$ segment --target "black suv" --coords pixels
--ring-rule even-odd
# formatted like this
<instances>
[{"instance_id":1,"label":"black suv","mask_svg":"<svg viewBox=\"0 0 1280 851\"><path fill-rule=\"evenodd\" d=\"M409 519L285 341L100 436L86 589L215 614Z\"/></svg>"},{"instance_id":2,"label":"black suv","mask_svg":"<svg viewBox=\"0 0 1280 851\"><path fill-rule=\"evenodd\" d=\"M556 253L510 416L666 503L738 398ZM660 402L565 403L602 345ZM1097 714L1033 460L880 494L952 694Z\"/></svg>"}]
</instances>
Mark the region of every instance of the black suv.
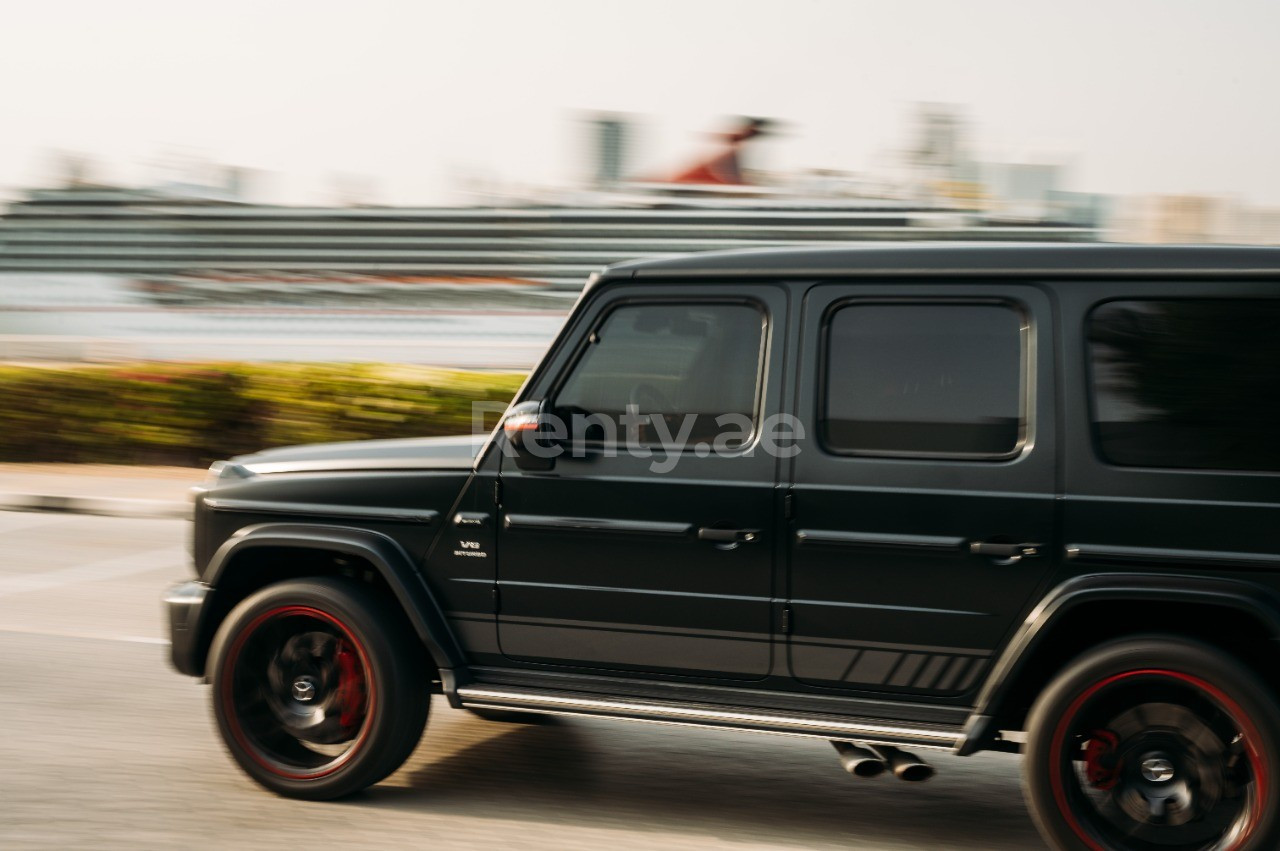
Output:
<instances>
[{"instance_id":1,"label":"black suv","mask_svg":"<svg viewBox=\"0 0 1280 851\"><path fill-rule=\"evenodd\" d=\"M1280 845L1280 713L1274 682L1280 653L1280 249L1100 246L936 246L728 252L616 265L591 280L561 333L491 436L283 448L216 463L194 509L195 579L169 593L173 660L180 672L209 679L219 728L234 759L259 783L286 796L331 799L376 783L397 768L418 743L433 690L477 713L587 715L830 739L849 773L927 779L933 768L906 749L1022 751L1028 802L1046 839L1059 848L1272 849Z\"/></svg>"}]
</instances>

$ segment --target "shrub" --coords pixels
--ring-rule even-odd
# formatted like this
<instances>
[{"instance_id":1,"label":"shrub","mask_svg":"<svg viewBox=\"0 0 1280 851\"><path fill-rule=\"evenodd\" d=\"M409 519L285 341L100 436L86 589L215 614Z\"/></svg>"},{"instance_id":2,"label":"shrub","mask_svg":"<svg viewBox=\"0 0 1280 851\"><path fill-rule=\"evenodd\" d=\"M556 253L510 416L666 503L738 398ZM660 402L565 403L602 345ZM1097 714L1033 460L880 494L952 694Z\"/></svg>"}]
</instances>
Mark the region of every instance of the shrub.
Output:
<instances>
[{"instance_id":1,"label":"shrub","mask_svg":"<svg viewBox=\"0 0 1280 851\"><path fill-rule=\"evenodd\" d=\"M473 402L506 403L524 378L518 374L474 373L396 366L329 364L232 364L198 365L138 364L123 366L0 367L0 386L6 396L0 410L0 461L206 464L216 459L271 446L328 441L470 433Z\"/></svg>"}]
</instances>

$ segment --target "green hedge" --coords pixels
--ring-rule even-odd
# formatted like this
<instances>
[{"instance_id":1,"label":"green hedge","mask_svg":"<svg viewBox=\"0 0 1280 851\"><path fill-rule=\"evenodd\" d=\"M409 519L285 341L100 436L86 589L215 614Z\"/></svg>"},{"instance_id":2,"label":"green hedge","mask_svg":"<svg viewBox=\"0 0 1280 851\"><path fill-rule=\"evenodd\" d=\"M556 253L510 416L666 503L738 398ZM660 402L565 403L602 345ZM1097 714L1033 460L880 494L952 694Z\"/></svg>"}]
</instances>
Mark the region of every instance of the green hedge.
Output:
<instances>
[{"instance_id":1,"label":"green hedge","mask_svg":"<svg viewBox=\"0 0 1280 851\"><path fill-rule=\"evenodd\" d=\"M524 376L516 374L472 373L410 367L357 364L254 364L182 365L139 364L126 366L0 367L0 385L6 398L0 408L0 461L205 465L213 460L266 447L326 441L460 434L472 432L472 402L509 402Z\"/></svg>"}]
</instances>

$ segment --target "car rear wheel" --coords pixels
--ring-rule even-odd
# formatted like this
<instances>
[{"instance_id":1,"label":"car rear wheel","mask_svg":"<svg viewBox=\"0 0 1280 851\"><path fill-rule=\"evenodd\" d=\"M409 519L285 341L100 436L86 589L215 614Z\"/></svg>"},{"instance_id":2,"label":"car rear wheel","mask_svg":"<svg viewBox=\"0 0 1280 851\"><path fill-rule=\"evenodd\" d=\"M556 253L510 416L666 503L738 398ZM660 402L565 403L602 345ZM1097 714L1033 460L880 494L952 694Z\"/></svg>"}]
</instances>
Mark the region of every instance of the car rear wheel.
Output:
<instances>
[{"instance_id":1,"label":"car rear wheel","mask_svg":"<svg viewBox=\"0 0 1280 851\"><path fill-rule=\"evenodd\" d=\"M386 604L360 585L333 579L287 581L266 587L240 603L225 619L213 641L208 669L212 677L214 712L222 736L235 761L258 783L284 796L327 800L351 794L385 778L410 755L425 725L430 696L423 647L405 623L385 611Z\"/></svg>"},{"instance_id":2,"label":"car rear wheel","mask_svg":"<svg viewBox=\"0 0 1280 851\"><path fill-rule=\"evenodd\" d=\"M1280 801L1273 771L1280 762L1280 708L1269 689L1248 668L1216 649L1172 636L1125 640L1094 650L1071 665L1039 697L1029 717L1023 785L1038 828L1052 846L1064 849L1137 849L1144 851L1240 851L1280 847L1280 824L1276 811Z\"/></svg>"}]
</instances>

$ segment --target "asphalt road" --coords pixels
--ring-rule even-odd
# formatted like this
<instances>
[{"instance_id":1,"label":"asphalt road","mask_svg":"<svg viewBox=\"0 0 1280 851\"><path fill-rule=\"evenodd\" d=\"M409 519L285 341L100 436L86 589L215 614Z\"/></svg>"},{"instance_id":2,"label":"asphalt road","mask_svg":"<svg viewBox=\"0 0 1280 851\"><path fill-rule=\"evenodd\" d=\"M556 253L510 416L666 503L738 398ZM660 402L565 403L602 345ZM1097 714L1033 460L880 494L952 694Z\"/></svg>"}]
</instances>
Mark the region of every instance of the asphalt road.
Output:
<instances>
[{"instance_id":1,"label":"asphalt road","mask_svg":"<svg viewBox=\"0 0 1280 851\"><path fill-rule=\"evenodd\" d=\"M380 785L345 802L317 804L279 799L248 782L222 750L211 719L206 687L178 675L167 666L159 596L166 585L185 576L184 521L0 512L0 847L477 847L554 849L709 848L1042 849L1021 801L1016 758L994 754L965 759L936 755L937 777L925 784L906 784L889 777L858 781L842 772L831 747L820 741L575 719L528 726L484 722L437 700L420 747L404 768Z\"/></svg>"}]
</instances>

